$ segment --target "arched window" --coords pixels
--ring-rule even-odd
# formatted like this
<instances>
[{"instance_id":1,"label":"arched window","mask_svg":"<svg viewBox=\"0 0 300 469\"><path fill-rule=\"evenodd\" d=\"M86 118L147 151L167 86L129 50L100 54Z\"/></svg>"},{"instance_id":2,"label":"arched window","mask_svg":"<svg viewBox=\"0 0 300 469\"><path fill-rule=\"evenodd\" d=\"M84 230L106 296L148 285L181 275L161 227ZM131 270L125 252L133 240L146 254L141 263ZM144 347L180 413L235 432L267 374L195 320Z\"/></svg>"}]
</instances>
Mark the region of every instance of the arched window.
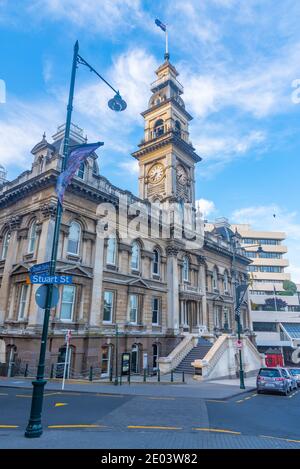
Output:
<instances>
[{"instance_id":1,"label":"arched window","mask_svg":"<svg viewBox=\"0 0 300 469\"><path fill-rule=\"evenodd\" d=\"M107 258L106 260L107 264L114 265L116 264L116 249L117 245L116 238L112 236L108 238L107 245Z\"/></svg>"},{"instance_id":2,"label":"arched window","mask_svg":"<svg viewBox=\"0 0 300 469\"><path fill-rule=\"evenodd\" d=\"M218 272L216 266L213 271L213 289L216 290L218 289Z\"/></svg>"},{"instance_id":3,"label":"arched window","mask_svg":"<svg viewBox=\"0 0 300 469\"><path fill-rule=\"evenodd\" d=\"M79 167L77 173L77 177L83 180L84 178L85 168L85 164L86 163L82 162Z\"/></svg>"},{"instance_id":4,"label":"arched window","mask_svg":"<svg viewBox=\"0 0 300 469\"><path fill-rule=\"evenodd\" d=\"M175 122L175 132L178 134L180 134L181 130L181 125L179 121L177 119Z\"/></svg>"},{"instance_id":5,"label":"arched window","mask_svg":"<svg viewBox=\"0 0 300 469\"><path fill-rule=\"evenodd\" d=\"M228 283L228 274L226 270L225 269L224 276L224 291L226 294L229 290Z\"/></svg>"},{"instance_id":6,"label":"arched window","mask_svg":"<svg viewBox=\"0 0 300 469\"><path fill-rule=\"evenodd\" d=\"M159 275L160 273L160 253L158 249L154 249L153 253L154 255L153 261L152 272L155 275Z\"/></svg>"},{"instance_id":7,"label":"arched window","mask_svg":"<svg viewBox=\"0 0 300 469\"><path fill-rule=\"evenodd\" d=\"M4 235L2 245L1 260L6 259L8 248L11 237L11 233L9 231L5 231L7 232Z\"/></svg>"},{"instance_id":8,"label":"arched window","mask_svg":"<svg viewBox=\"0 0 300 469\"><path fill-rule=\"evenodd\" d=\"M189 260L187 256L185 256L183 260L183 281L189 281Z\"/></svg>"},{"instance_id":9,"label":"arched window","mask_svg":"<svg viewBox=\"0 0 300 469\"><path fill-rule=\"evenodd\" d=\"M67 251L69 254L73 254L77 255L79 254L80 240L81 232L81 228L79 223L75 221L73 221L70 226L68 244Z\"/></svg>"},{"instance_id":10,"label":"arched window","mask_svg":"<svg viewBox=\"0 0 300 469\"><path fill-rule=\"evenodd\" d=\"M155 123L154 128L154 136L157 137L163 134L164 132L164 123L162 119L158 119Z\"/></svg>"},{"instance_id":11,"label":"arched window","mask_svg":"<svg viewBox=\"0 0 300 469\"><path fill-rule=\"evenodd\" d=\"M132 244L131 263L131 269L134 270L138 271L140 267L140 246L138 242L134 241Z\"/></svg>"},{"instance_id":12,"label":"arched window","mask_svg":"<svg viewBox=\"0 0 300 469\"><path fill-rule=\"evenodd\" d=\"M37 236L37 230L36 221L33 221L30 227L29 233L28 246L28 253L34 253L36 244Z\"/></svg>"}]
</instances>

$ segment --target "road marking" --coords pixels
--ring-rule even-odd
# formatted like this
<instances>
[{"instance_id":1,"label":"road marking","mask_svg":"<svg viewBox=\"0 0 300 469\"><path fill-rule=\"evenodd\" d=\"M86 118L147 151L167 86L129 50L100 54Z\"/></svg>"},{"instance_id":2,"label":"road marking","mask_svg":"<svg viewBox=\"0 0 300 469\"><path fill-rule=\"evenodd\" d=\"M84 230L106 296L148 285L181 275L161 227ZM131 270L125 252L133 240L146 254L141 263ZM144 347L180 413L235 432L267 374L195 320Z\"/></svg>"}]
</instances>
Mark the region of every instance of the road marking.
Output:
<instances>
[{"instance_id":1,"label":"road marking","mask_svg":"<svg viewBox=\"0 0 300 469\"><path fill-rule=\"evenodd\" d=\"M298 395L298 391L295 391L294 393L287 397L291 398L295 396L297 393Z\"/></svg>"},{"instance_id":2,"label":"road marking","mask_svg":"<svg viewBox=\"0 0 300 469\"><path fill-rule=\"evenodd\" d=\"M222 429L204 428L193 428L193 430L200 431L215 432L226 433L240 435L241 433L242 432L238 432L230 430Z\"/></svg>"},{"instance_id":3,"label":"road marking","mask_svg":"<svg viewBox=\"0 0 300 469\"><path fill-rule=\"evenodd\" d=\"M164 426L152 426L140 425L132 426L134 425L126 427L129 429L151 429L168 430L180 430L184 429L182 427Z\"/></svg>"},{"instance_id":4,"label":"road marking","mask_svg":"<svg viewBox=\"0 0 300 469\"><path fill-rule=\"evenodd\" d=\"M29 398L33 397L32 396L31 394L26 394L28 395L24 394L17 394L16 397Z\"/></svg>"},{"instance_id":5,"label":"road marking","mask_svg":"<svg viewBox=\"0 0 300 469\"><path fill-rule=\"evenodd\" d=\"M244 401L248 400L252 398L252 396L244 398Z\"/></svg>"},{"instance_id":6,"label":"road marking","mask_svg":"<svg viewBox=\"0 0 300 469\"><path fill-rule=\"evenodd\" d=\"M122 395L108 394L104 394L98 393L95 395L98 397L109 397L122 398L126 396Z\"/></svg>"},{"instance_id":7,"label":"road marking","mask_svg":"<svg viewBox=\"0 0 300 469\"><path fill-rule=\"evenodd\" d=\"M0 429L10 429L19 428L19 426L13 425L0 425Z\"/></svg>"},{"instance_id":8,"label":"road marking","mask_svg":"<svg viewBox=\"0 0 300 469\"><path fill-rule=\"evenodd\" d=\"M7 395L8 395L8 393L0 393L0 395L4 395L2 396Z\"/></svg>"},{"instance_id":9,"label":"road marking","mask_svg":"<svg viewBox=\"0 0 300 469\"><path fill-rule=\"evenodd\" d=\"M240 403L243 402L243 399L241 400L236 401L236 403Z\"/></svg>"},{"instance_id":10,"label":"road marking","mask_svg":"<svg viewBox=\"0 0 300 469\"><path fill-rule=\"evenodd\" d=\"M69 404L67 403L55 403L55 407L59 407L66 406Z\"/></svg>"},{"instance_id":11,"label":"road marking","mask_svg":"<svg viewBox=\"0 0 300 469\"><path fill-rule=\"evenodd\" d=\"M48 428L51 429L61 429L78 428L107 428L107 426L94 424L69 424L67 425L49 425Z\"/></svg>"},{"instance_id":12,"label":"road marking","mask_svg":"<svg viewBox=\"0 0 300 469\"><path fill-rule=\"evenodd\" d=\"M280 437L271 436L263 435L258 435L262 438L275 439L283 441L298 443L300 444L300 440L291 439Z\"/></svg>"},{"instance_id":13,"label":"road marking","mask_svg":"<svg viewBox=\"0 0 300 469\"><path fill-rule=\"evenodd\" d=\"M45 392L44 397L55 395L59 395L63 393L60 392L48 392L50 393L46 393Z\"/></svg>"},{"instance_id":14,"label":"road marking","mask_svg":"<svg viewBox=\"0 0 300 469\"><path fill-rule=\"evenodd\" d=\"M226 401L213 399L209 400L211 399L205 399L205 402L221 403L225 404L229 403Z\"/></svg>"},{"instance_id":15,"label":"road marking","mask_svg":"<svg viewBox=\"0 0 300 469\"><path fill-rule=\"evenodd\" d=\"M147 397L147 399L154 400L175 400L175 398L173 397Z\"/></svg>"}]
</instances>

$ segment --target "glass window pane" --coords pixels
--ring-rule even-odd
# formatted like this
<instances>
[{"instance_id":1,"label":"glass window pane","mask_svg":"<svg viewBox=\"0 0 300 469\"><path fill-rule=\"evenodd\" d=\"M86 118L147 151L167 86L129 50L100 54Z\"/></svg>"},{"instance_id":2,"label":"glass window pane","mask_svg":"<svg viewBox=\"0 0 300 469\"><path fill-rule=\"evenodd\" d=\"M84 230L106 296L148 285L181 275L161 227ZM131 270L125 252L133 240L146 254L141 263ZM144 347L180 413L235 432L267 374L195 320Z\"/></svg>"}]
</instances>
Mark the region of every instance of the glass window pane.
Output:
<instances>
[{"instance_id":1,"label":"glass window pane","mask_svg":"<svg viewBox=\"0 0 300 469\"><path fill-rule=\"evenodd\" d=\"M135 323L137 322L137 302L138 300L137 295L130 295L130 311L129 318L130 322Z\"/></svg>"},{"instance_id":2,"label":"glass window pane","mask_svg":"<svg viewBox=\"0 0 300 469\"><path fill-rule=\"evenodd\" d=\"M140 252L140 248L138 243L134 242L132 245L131 264L131 268L135 270L138 270L139 268L139 262Z\"/></svg>"},{"instance_id":3,"label":"glass window pane","mask_svg":"<svg viewBox=\"0 0 300 469\"><path fill-rule=\"evenodd\" d=\"M110 264L115 265L116 259L116 239L114 238L110 238L108 239L107 248L107 263Z\"/></svg>"},{"instance_id":4,"label":"glass window pane","mask_svg":"<svg viewBox=\"0 0 300 469\"><path fill-rule=\"evenodd\" d=\"M36 224L37 223L33 222L30 228L29 243L28 248L28 252L30 253L34 252L36 239Z\"/></svg>"},{"instance_id":5,"label":"glass window pane","mask_svg":"<svg viewBox=\"0 0 300 469\"><path fill-rule=\"evenodd\" d=\"M113 303L113 292L107 291L105 291L104 294L104 306L103 317L103 321L110 322L112 321Z\"/></svg>"},{"instance_id":6,"label":"glass window pane","mask_svg":"<svg viewBox=\"0 0 300 469\"><path fill-rule=\"evenodd\" d=\"M81 228L80 230L80 225L76 222L72 222L70 228L69 232L68 247L67 252L73 254L78 254L79 248L80 236Z\"/></svg>"},{"instance_id":7,"label":"glass window pane","mask_svg":"<svg viewBox=\"0 0 300 469\"><path fill-rule=\"evenodd\" d=\"M61 311L60 318L62 319L66 319L71 320L73 315L73 311L75 295L75 286L72 286L68 285L63 287L62 301L61 304Z\"/></svg>"}]
</instances>

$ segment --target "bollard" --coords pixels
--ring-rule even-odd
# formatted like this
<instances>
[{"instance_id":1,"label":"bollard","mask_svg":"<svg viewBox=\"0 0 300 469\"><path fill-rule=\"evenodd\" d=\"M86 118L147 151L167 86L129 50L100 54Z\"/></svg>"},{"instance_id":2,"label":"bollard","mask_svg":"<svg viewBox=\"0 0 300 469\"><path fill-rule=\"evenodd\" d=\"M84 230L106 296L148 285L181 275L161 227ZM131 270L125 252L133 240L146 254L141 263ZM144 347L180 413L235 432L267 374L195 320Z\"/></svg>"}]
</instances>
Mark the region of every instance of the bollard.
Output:
<instances>
[{"instance_id":1,"label":"bollard","mask_svg":"<svg viewBox=\"0 0 300 469\"><path fill-rule=\"evenodd\" d=\"M158 382L160 382L160 372L159 368L157 372Z\"/></svg>"},{"instance_id":2,"label":"bollard","mask_svg":"<svg viewBox=\"0 0 300 469\"><path fill-rule=\"evenodd\" d=\"M109 381L112 382L113 380L113 367L111 367L110 370Z\"/></svg>"},{"instance_id":3,"label":"bollard","mask_svg":"<svg viewBox=\"0 0 300 469\"><path fill-rule=\"evenodd\" d=\"M143 382L146 382L146 377L147 371L145 368L144 371Z\"/></svg>"},{"instance_id":4,"label":"bollard","mask_svg":"<svg viewBox=\"0 0 300 469\"><path fill-rule=\"evenodd\" d=\"M27 377L28 375L28 364L25 365L24 377Z\"/></svg>"},{"instance_id":5,"label":"bollard","mask_svg":"<svg viewBox=\"0 0 300 469\"><path fill-rule=\"evenodd\" d=\"M89 381L92 381L93 379L93 368L91 365L89 373Z\"/></svg>"},{"instance_id":6,"label":"bollard","mask_svg":"<svg viewBox=\"0 0 300 469\"><path fill-rule=\"evenodd\" d=\"M122 385L122 374L120 374L120 385Z\"/></svg>"},{"instance_id":7,"label":"bollard","mask_svg":"<svg viewBox=\"0 0 300 469\"><path fill-rule=\"evenodd\" d=\"M185 380L185 374L183 370L182 375L182 381L184 384Z\"/></svg>"},{"instance_id":8,"label":"bollard","mask_svg":"<svg viewBox=\"0 0 300 469\"><path fill-rule=\"evenodd\" d=\"M130 384L131 380L130 368L129 370L127 380L128 380L128 384Z\"/></svg>"},{"instance_id":9,"label":"bollard","mask_svg":"<svg viewBox=\"0 0 300 469\"><path fill-rule=\"evenodd\" d=\"M50 379L53 379L54 373L54 364L51 365L50 375Z\"/></svg>"},{"instance_id":10,"label":"bollard","mask_svg":"<svg viewBox=\"0 0 300 469\"><path fill-rule=\"evenodd\" d=\"M174 382L174 379L173 370L171 370L171 382Z\"/></svg>"}]
</instances>

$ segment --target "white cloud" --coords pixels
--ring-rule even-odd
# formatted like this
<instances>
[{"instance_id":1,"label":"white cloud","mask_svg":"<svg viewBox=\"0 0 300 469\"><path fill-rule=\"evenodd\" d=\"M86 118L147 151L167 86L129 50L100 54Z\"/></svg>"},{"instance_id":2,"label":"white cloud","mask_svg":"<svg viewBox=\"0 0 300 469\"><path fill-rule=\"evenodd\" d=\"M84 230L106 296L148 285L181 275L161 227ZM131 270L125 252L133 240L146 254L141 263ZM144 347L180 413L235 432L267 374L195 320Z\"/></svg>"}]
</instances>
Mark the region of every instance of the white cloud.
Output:
<instances>
[{"instance_id":1,"label":"white cloud","mask_svg":"<svg viewBox=\"0 0 300 469\"><path fill-rule=\"evenodd\" d=\"M78 28L86 29L92 34L99 34L107 33L111 34L116 30L122 29L123 31L133 29L136 22L142 14L140 0L87 0L83 1L73 0L33 0L28 8L28 12L37 17L43 19L52 20L56 22L60 21L65 23L69 22Z\"/></svg>"},{"instance_id":2,"label":"white cloud","mask_svg":"<svg viewBox=\"0 0 300 469\"><path fill-rule=\"evenodd\" d=\"M125 173L135 177L138 176L139 172L139 165L137 160L131 159L133 160L128 161L124 161L120 162L118 166L122 171L122 175L124 175L124 170L125 172Z\"/></svg>"},{"instance_id":3,"label":"white cloud","mask_svg":"<svg viewBox=\"0 0 300 469\"><path fill-rule=\"evenodd\" d=\"M257 230L272 231L277 231L286 233L287 238L285 243L288 247L288 257L290 261L290 265L287 271L291 272L293 281L300 283L300 223L296 220L299 215L296 211L290 212L274 203L273 205L261 206L251 206L236 210L232 213L231 220L235 223L247 223L251 224L252 228Z\"/></svg>"},{"instance_id":4,"label":"white cloud","mask_svg":"<svg viewBox=\"0 0 300 469\"><path fill-rule=\"evenodd\" d=\"M213 201L202 198L199 199L195 201L196 207L201 212L204 218L205 218L216 212L216 208L214 203Z\"/></svg>"}]
</instances>

